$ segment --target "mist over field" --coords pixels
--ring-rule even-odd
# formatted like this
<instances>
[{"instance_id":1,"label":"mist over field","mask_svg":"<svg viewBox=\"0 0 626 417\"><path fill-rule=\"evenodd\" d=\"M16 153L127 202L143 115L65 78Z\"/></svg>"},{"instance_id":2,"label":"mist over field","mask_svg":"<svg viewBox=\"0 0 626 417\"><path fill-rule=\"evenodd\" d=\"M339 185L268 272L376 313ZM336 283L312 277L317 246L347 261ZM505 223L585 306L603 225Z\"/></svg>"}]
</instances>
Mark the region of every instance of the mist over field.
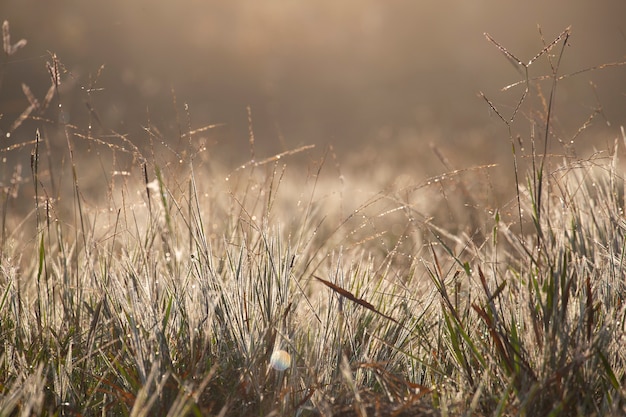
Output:
<instances>
[{"instance_id":1,"label":"mist over field","mask_svg":"<svg viewBox=\"0 0 626 417\"><path fill-rule=\"evenodd\" d=\"M548 43L571 24L572 33L558 72L562 74L624 59L626 52L626 4L620 0L601 1L505 2L448 0L444 1L319 1L311 2L263 1L150 1L146 0L94 2L75 1L5 0L0 7L0 18L9 20L14 39L27 38L28 46L9 63L3 83L0 127L5 131L27 104L20 85L25 81L37 95L44 95L50 80L45 68L48 51L56 53L68 72L64 80L63 101L71 123L84 126L90 114L83 103L89 99L105 127L126 134L137 144L147 140L141 127L152 123L174 142L180 124L188 124L183 105L188 103L192 128L218 122L226 125L212 132L209 142L225 156L226 162L235 165L249 159L247 106L251 109L254 133L259 156L265 156L301 145L316 144L320 150L331 143L342 163L367 166L376 160L414 177L438 174L446 169L431 150L431 144L443 152L455 169L490 163L509 165L510 145L506 127L477 95L482 90L508 116L522 93L521 86L502 94L498 89L521 79L521 75L483 35L485 31L523 61L528 61L543 48L539 27ZM626 120L625 67L584 73L560 82L557 98L555 131L566 143L599 105L603 111L575 144L582 150L605 145L607 131L612 138ZM530 77L551 74L547 55L531 66ZM514 126L528 140L530 109L526 107ZM32 138L33 129L24 129L11 139L14 143ZM560 155L565 151L555 145L551 150ZM96 88L88 98L85 91L91 86Z\"/></svg>"}]
</instances>

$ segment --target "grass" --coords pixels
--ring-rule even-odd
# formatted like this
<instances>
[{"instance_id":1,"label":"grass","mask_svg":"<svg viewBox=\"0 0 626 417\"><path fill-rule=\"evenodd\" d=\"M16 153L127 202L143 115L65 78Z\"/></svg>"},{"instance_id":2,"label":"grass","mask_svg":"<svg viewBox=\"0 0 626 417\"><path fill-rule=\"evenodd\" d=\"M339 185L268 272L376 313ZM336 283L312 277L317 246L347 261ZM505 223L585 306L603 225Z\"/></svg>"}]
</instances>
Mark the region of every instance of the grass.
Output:
<instances>
[{"instance_id":1,"label":"grass","mask_svg":"<svg viewBox=\"0 0 626 417\"><path fill-rule=\"evenodd\" d=\"M504 117L492 100L484 98L507 127L513 150L516 199L492 212L472 207L470 233L420 210L420 199L438 196L443 208L456 202L449 196L460 191L479 208L472 182L489 167L449 172L410 186L400 185L370 194L359 194L327 160L334 155L306 147L251 161L233 170L220 167L202 142L202 135L213 127L179 129L182 150L167 147L172 159L155 152L163 137L152 124L146 127L152 151L144 154L129 138L112 131L96 132L97 112L90 108L95 123L85 129L65 123L61 114L53 123L45 117L48 105L64 103L58 92L65 70L54 55L48 65L52 85L41 105L28 93L30 105L10 130L17 133L22 122L34 121L39 127L32 139L1 150L9 156L25 150L31 153L30 179L17 166L2 179L2 239L0 249L0 415L214 415L218 416L417 415L623 415L626 411L625 303L624 258L625 254L624 183L618 159L622 144L587 159L566 158L556 164L549 163L549 144L554 140L552 99L560 79L558 58L571 33L567 29L526 65L489 37L503 54L522 70L524 91L511 117ZM533 137L529 173L520 172L512 122L527 110L535 132L543 132L538 151ZM540 58L550 59L549 96L544 99L540 82L528 76L528 66ZM56 157L50 139L62 137L67 145L62 158ZM20 48L11 46L6 23L4 48L7 63ZM540 112L525 108L529 96L545 100ZM98 149L98 156L83 162L84 149ZM255 158L254 134L250 134L251 158ZM505 219L506 210L518 213Z\"/></svg>"}]
</instances>

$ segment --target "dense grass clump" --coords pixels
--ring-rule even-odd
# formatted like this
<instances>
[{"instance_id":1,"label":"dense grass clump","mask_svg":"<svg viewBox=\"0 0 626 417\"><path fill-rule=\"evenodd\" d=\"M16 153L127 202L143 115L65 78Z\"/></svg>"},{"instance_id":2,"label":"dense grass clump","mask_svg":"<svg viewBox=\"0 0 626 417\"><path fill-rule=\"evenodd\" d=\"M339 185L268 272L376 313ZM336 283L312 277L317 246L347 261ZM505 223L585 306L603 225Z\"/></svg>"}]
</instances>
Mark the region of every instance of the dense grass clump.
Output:
<instances>
[{"instance_id":1,"label":"dense grass clump","mask_svg":"<svg viewBox=\"0 0 626 417\"><path fill-rule=\"evenodd\" d=\"M28 177L17 164L2 177L0 273L0 415L200 415L259 416L378 415L618 415L626 413L625 253L624 182L618 158L622 144L588 159L570 158L552 164L548 159L552 95L547 99L542 118L531 122L546 133L543 153L536 152L534 141L526 182L518 167L514 142L516 189L512 203L489 212L472 196L470 181L479 170L455 171L411 185L396 185L379 192L357 191L350 174L326 173L330 151L319 155L309 146L250 161L233 170L218 165L203 143L203 135L213 127L179 129L180 149L167 148L173 159L156 152L163 136L150 124L145 132L155 144L145 153L129 138L112 130L76 127L57 117L54 122L45 118L47 105L58 99L63 69L54 55L48 67L53 79L44 105L32 105L9 130L14 133L25 120L41 125L28 140L1 150L8 157L26 149L31 155ZM426 195L437 208L447 206L451 189L463 191L473 202L470 228L448 225L422 205ZM512 137L511 124L534 85L526 72L526 90L511 119L502 117ZM567 30L527 65L567 40ZM49 142L60 137L68 144L60 158ZM85 162L81 153L85 147L99 150ZM7 58L19 49L4 41ZM558 64L554 67L552 93L556 91ZM515 59L503 46L497 45L508 58ZM94 178L95 164L103 174Z\"/></svg>"}]
</instances>

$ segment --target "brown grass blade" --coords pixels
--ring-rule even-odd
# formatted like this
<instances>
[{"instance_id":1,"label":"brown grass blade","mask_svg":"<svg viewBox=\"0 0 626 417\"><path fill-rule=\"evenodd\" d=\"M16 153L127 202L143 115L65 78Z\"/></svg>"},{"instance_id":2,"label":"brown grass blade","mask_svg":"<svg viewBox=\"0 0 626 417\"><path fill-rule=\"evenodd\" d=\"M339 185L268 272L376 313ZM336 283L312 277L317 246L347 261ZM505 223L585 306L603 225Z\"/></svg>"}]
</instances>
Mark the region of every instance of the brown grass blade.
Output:
<instances>
[{"instance_id":1,"label":"brown grass blade","mask_svg":"<svg viewBox=\"0 0 626 417\"><path fill-rule=\"evenodd\" d=\"M11 54L13 54L25 46L26 46L27 42L27 40L25 39L20 39L20 40L11 46Z\"/></svg>"},{"instance_id":2,"label":"brown grass blade","mask_svg":"<svg viewBox=\"0 0 626 417\"><path fill-rule=\"evenodd\" d=\"M36 143L36 140L30 140L32 141L28 141L14 144L4 148L0 148L0 152L7 152L14 151L12 150L23 148L32 145Z\"/></svg>"},{"instance_id":3,"label":"brown grass blade","mask_svg":"<svg viewBox=\"0 0 626 417\"><path fill-rule=\"evenodd\" d=\"M7 56L11 56L20 49L24 47L27 43L26 39L21 39L17 42L15 44L11 44L10 31L9 23L6 19L3 23L2 28L3 50Z\"/></svg>"},{"instance_id":4,"label":"brown grass blade","mask_svg":"<svg viewBox=\"0 0 626 417\"><path fill-rule=\"evenodd\" d=\"M478 315L488 327L488 331L495 346L497 352L504 363L509 373L512 373L514 369L514 362L504 344L508 345L505 339L503 339L496 328L494 321L484 308L472 302L472 307Z\"/></svg>"},{"instance_id":5,"label":"brown grass blade","mask_svg":"<svg viewBox=\"0 0 626 417\"><path fill-rule=\"evenodd\" d=\"M393 322L397 324L401 324L397 320L392 317L385 314L376 309L372 304L362 299L357 297L350 292L336 285L331 282L317 276L313 275L313 277L328 287L335 292L353 302Z\"/></svg>"},{"instance_id":6,"label":"brown grass blade","mask_svg":"<svg viewBox=\"0 0 626 417\"><path fill-rule=\"evenodd\" d=\"M11 55L11 50L10 35L9 22L6 20L3 22L2 29L3 49L6 55L9 56Z\"/></svg>"},{"instance_id":7,"label":"brown grass blade","mask_svg":"<svg viewBox=\"0 0 626 417\"><path fill-rule=\"evenodd\" d=\"M626 61L618 61L585 68L575 71L571 73L564 74L558 77L557 80L558 81L588 72L610 68L625 66L626 65ZM527 80L524 79L508 85L500 89L500 91L506 91L510 89L518 86L527 82ZM553 78L553 75L544 75L530 78L529 77L528 81L542 81Z\"/></svg>"},{"instance_id":8,"label":"brown grass blade","mask_svg":"<svg viewBox=\"0 0 626 417\"><path fill-rule=\"evenodd\" d=\"M36 97L34 95L29 87L29 86L24 83L22 83L22 89L31 106L33 106L35 110L39 110L40 108L40 104Z\"/></svg>"},{"instance_id":9,"label":"brown grass blade","mask_svg":"<svg viewBox=\"0 0 626 417\"><path fill-rule=\"evenodd\" d=\"M42 112L46 110L49 105L54 97L56 89L56 85L51 85L48 90L41 106L41 110Z\"/></svg>"},{"instance_id":10,"label":"brown grass blade","mask_svg":"<svg viewBox=\"0 0 626 417\"><path fill-rule=\"evenodd\" d=\"M225 126L227 124L225 123L215 123L217 124L212 124L196 129L190 131L182 135L182 138L186 138L191 137L199 133L200 133L219 127Z\"/></svg>"},{"instance_id":11,"label":"brown grass blade","mask_svg":"<svg viewBox=\"0 0 626 417\"><path fill-rule=\"evenodd\" d=\"M56 54L52 54L51 59L52 57L52 63L46 61L46 66L50 76L52 84L57 88L61 85L61 77L59 67L59 61Z\"/></svg>"},{"instance_id":12,"label":"brown grass blade","mask_svg":"<svg viewBox=\"0 0 626 417\"><path fill-rule=\"evenodd\" d=\"M33 105L29 105L20 115L13 123L9 129L9 133L13 132L28 118L35 108Z\"/></svg>"},{"instance_id":13,"label":"brown grass blade","mask_svg":"<svg viewBox=\"0 0 626 417\"><path fill-rule=\"evenodd\" d=\"M522 61L510 52L487 33L484 33L484 35L487 39L487 40L495 45L500 51L502 53L514 64L524 67L526 66Z\"/></svg>"},{"instance_id":14,"label":"brown grass blade","mask_svg":"<svg viewBox=\"0 0 626 417\"><path fill-rule=\"evenodd\" d=\"M593 296L590 278L588 275L586 278L586 289L587 295L586 304L585 308L587 317L586 330L587 341L591 343L594 317Z\"/></svg>"},{"instance_id":15,"label":"brown grass blade","mask_svg":"<svg viewBox=\"0 0 626 417\"><path fill-rule=\"evenodd\" d=\"M551 43L547 45L528 62L527 66L529 66L544 54L548 52L558 43L563 39L566 45L570 34L571 26L569 26L554 39Z\"/></svg>"},{"instance_id":16,"label":"brown grass blade","mask_svg":"<svg viewBox=\"0 0 626 417\"><path fill-rule=\"evenodd\" d=\"M277 161L284 157L289 156L309 150L315 148L314 144L310 145L306 145L293 149L282 152L266 158L259 161L251 160L235 169L232 173L228 175L227 179L228 178L235 173L252 166L252 167L256 167L265 165L269 163Z\"/></svg>"}]
</instances>

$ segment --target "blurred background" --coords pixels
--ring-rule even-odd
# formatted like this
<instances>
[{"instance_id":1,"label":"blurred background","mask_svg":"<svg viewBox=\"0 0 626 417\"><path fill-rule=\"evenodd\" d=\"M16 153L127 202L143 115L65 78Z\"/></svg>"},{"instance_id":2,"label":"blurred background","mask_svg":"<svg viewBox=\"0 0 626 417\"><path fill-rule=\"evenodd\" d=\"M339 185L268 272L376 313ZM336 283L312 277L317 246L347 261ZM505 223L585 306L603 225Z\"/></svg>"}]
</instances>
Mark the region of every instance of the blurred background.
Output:
<instances>
[{"instance_id":1,"label":"blurred background","mask_svg":"<svg viewBox=\"0 0 626 417\"><path fill-rule=\"evenodd\" d=\"M69 122L84 127L90 118L85 101L96 110L103 126L125 134L141 148L148 137L141 126L155 125L173 144L190 119L193 129L217 122L226 124L207 133L206 142L220 151L225 164L234 166L250 159L247 106L251 109L257 159L306 144L315 144L320 152L331 144L339 162L375 177L391 179L401 174L418 179L456 169L497 162L506 178L512 178L511 147L507 128L477 94L482 90L505 115L510 115L523 91L520 87L502 93L499 88L522 79L519 72L482 33L486 32L525 63L543 48L542 35L548 43L571 24L572 30L558 73L565 73L626 59L626 3L622 0L585 1L579 0L528 0L523 2L476 0L341 0L296 1L292 0L181 0L175 1L153 0L1 0L0 18L10 21L13 42L25 37L29 44L3 64L4 77L0 92L0 128L5 132L28 104L20 84L26 82L37 97L43 97L50 83L45 65L54 51L65 68L62 98ZM626 66L583 73L561 81L557 95L555 132L564 143L569 143L596 108L603 107L584 133L575 137L576 146L581 149L603 148L619 136L619 126L626 122ZM528 100L513 127L528 141L533 110L541 111L541 104ZM34 129L26 123L1 146L32 140ZM530 66L530 76L551 74L546 55ZM567 152L557 142L550 150L558 154ZM550 81L543 82L543 93L549 94ZM550 52L558 56L561 43ZM437 153L448 158L446 167Z\"/></svg>"}]
</instances>

